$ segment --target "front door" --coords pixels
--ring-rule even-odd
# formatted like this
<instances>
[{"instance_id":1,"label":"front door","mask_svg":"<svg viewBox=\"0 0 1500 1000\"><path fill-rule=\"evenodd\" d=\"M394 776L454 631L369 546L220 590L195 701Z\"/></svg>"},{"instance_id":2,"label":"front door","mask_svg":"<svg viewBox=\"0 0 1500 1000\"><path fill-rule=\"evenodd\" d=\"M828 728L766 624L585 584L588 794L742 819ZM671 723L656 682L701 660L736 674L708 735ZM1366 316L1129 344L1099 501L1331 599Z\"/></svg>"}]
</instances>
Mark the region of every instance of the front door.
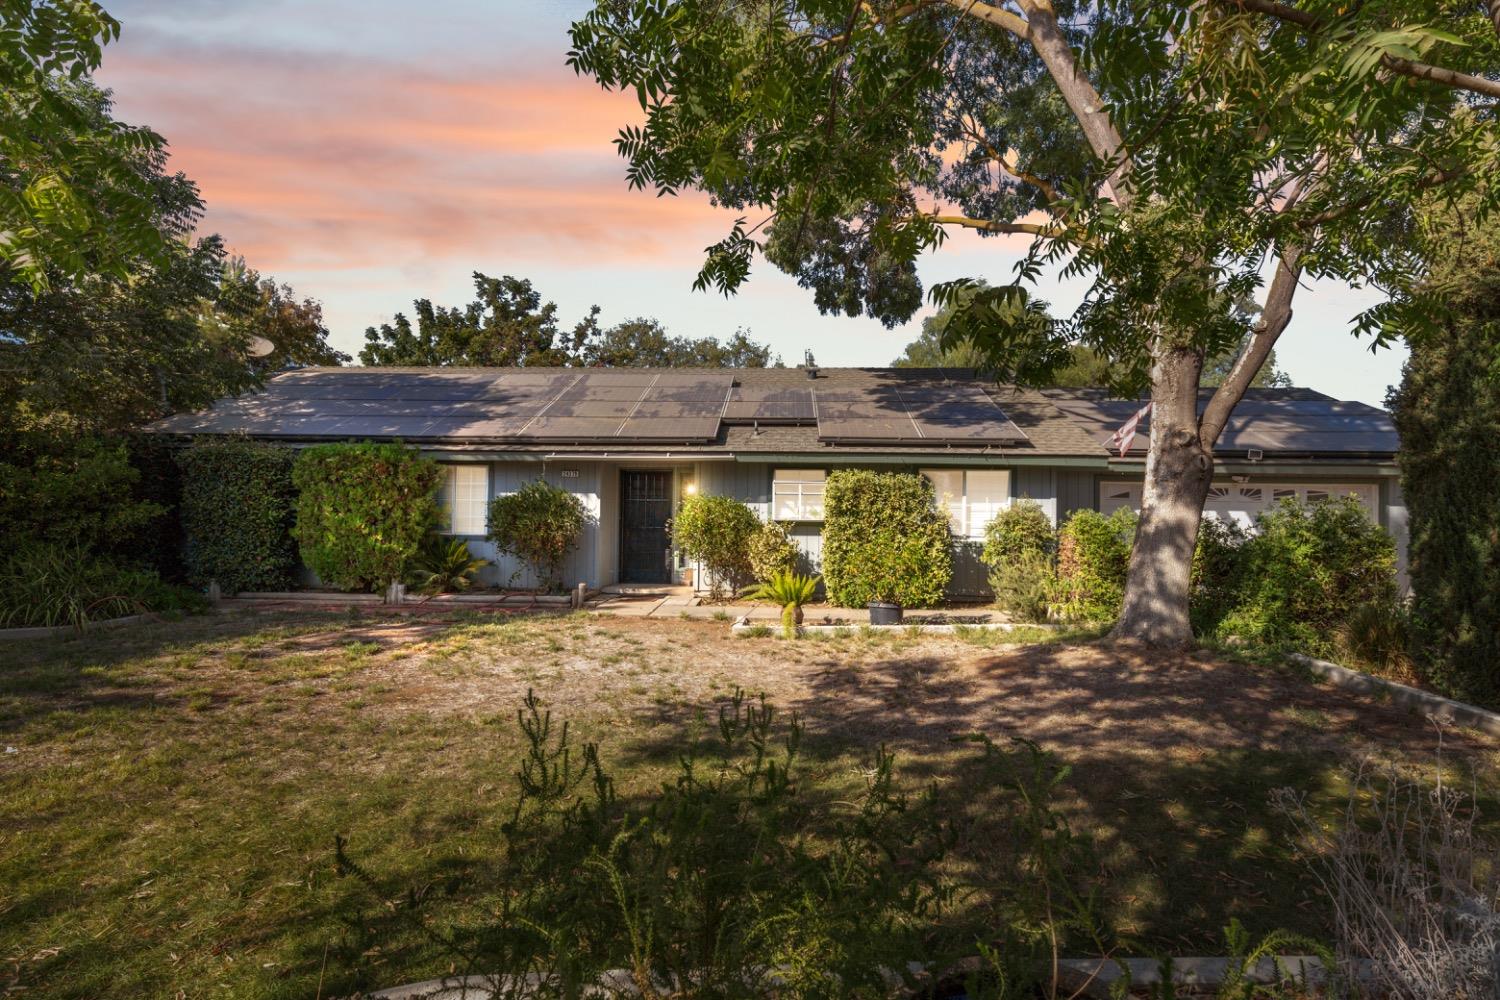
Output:
<instances>
[{"instance_id":1,"label":"front door","mask_svg":"<svg viewBox=\"0 0 1500 1000\"><path fill-rule=\"evenodd\" d=\"M621 472L621 582L636 583L670 583L670 545L667 527L672 511L672 473L668 470L626 470Z\"/></svg>"}]
</instances>

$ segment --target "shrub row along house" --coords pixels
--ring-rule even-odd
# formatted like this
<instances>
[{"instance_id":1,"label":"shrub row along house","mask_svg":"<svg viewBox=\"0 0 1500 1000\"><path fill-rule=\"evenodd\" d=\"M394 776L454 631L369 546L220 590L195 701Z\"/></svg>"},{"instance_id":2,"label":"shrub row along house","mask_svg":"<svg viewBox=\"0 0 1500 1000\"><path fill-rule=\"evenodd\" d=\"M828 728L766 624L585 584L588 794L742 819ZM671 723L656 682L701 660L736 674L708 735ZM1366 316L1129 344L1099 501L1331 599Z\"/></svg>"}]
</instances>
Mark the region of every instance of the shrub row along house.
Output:
<instances>
[{"instance_id":1,"label":"shrub row along house","mask_svg":"<svg viewBox=\"0 0 1500 1000\"><path fill-rule=\"evenodd\" d=\"M667 524L684 498L696 494L731 496L748 504L764 519L785 522L813 571L821 565L824 486L829 470L847 468L918 471L930 478L949 513L955 548L951 597L981 596L987 587L976 544L994 515L1022 496L1037 500L1054 525L1074 510L1139 507L1149 417L1123 458L1111 450L1108 438L1141 405L1094 390L1026 390L997 385L966 369L613 369L310 368L281 373L257 393L220 401L205 412L172 416L151 426L155 433L184 436L241 436L298 446L338 440L402 441L441 463L440 516L445 533L468 540L476 554L492 560L484 582L534 586L526 571L485 541L488 501L540 478L579 496L588 522L561 575L569 585L682 582L692 569L671 546ZM1385 411L1300 388L1252 390L1221 439L1207 513L1247 525L1282 498L1356 497L1370 518L1393 534L1404 572L1406 516L1395 465L1396 433Z\"/></svg>"}]
</instances>

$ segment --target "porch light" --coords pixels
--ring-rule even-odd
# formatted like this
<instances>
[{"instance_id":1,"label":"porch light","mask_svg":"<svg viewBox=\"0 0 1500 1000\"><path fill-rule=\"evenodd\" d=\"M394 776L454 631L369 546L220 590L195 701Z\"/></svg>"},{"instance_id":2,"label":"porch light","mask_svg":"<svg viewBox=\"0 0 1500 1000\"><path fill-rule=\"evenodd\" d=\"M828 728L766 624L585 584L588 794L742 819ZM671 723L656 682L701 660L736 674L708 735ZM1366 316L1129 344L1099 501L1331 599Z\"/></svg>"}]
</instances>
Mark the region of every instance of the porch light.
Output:
<instances>
[{"instance_id":1,"label":"porch light","mask_svg":"<svg viewBox=\"0 0 1500 1000\"><path fill-rule=\"evenodd\" d=\"M683 493L687 496L695 496L698 492L698 487L696 482L690 481L683 484Z\"/></svg>"}]
</instances>

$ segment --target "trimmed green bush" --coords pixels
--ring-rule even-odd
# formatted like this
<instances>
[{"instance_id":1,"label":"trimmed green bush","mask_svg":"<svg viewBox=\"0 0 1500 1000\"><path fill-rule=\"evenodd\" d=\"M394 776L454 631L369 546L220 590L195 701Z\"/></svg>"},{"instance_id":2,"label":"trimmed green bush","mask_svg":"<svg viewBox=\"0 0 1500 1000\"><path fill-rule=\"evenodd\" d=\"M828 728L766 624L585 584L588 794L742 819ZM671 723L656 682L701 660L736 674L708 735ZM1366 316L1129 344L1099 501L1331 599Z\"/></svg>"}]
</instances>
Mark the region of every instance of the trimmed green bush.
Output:
<instances>
[{"instance_id":1,"label":"trimmed green bush","mask_svg":"<svg viewBox=\"0 0 1500 1000\"><path fill-rule=\"evenodd\" d=\"M294 532L304 562L326 583L344 590L378 591L401 578L437 517L436 492L442 475L438 465L401 444L365 442L322 445L307 449L298 456L293 469L293 482L298 492Z\"/></svg>"},{"instance_id":2,"label":"trimmed green bush","mask_svg":"<svg viewBox=\"0 0 1500 1000\"><path fill-rule=\"evenodd\" d=\"M754 579L759 582L769 582L779 574L795 574L800 560L800 551L792 540L789 531L782 522L771 521L763 524L750 538L748 544L748 555Z\"/></svg>"},{"instance_id":3,"label":"trimmed green bush","mask_svg":"<svg viewBox=\"0 0 1500 1000\"><path fill-rule=\"evenodd\" d=\"M581 500L568 491L539 479L524 484L516 493L494 497L490 502L488 535L500 551L514 555L532 569L543 589L557 589L561 584L562 563L579 541L587 520L587 512Z\"/></svg>"},{"instance_id":4,"label":"trimmed green bush","mask_svg":"<svg viewBox=\"0 0 1500 1000\"><path fill-rule=\"evenodd\" d=\"M952 575L952 558L948 516L936 506L933 485L918 474L839 469L828 476L826 487L823 560L824 577L830 602L843 607L862 607L873 601L895 602L907 607L931 606L942 602Z\"/></svg>"},{"instance_id":5,"label":"trimmed green bush","mask_svg":"<svg viewBox=\"0 0 1500 1000\"><path fill-rule=\"evenodd\" d=\"M180 515L185 536L185 554L189 580L200 587L215 579L225 593L287 589L293 582L297 559L292 533L295 505L292 472L295 455L290 449L246 440L204 441L180 452L176 457L182 476Z\"/></svg>"},{"instance_id":6,"label":"trimmed green bush","mask_svg":"<svg viewBox=\"0 0 1500 1000\"><path fill-rule=\"evenodd\" d=\"M1214 636L1223 619L1241 600L1245 577L1245 546L1250 535L1236 523L1205 516L1201 521L1191 569L1191 591L1190 618L1195 634L1202 636Z\"/></svg>"},{"instance_id":7,"label":"trimmed green bush","mask_svg":"<svg viewBox=\"0 0 1500 1000\"><path fill-rule=\"evenodd\" d=\"M1057 607L1060 615L1067 620L1106 622L1114 620L1120 612L1137 518L1132 510L1122 507L1107 517L1093 510L1077 510L1070 516L1059 532L1057 573L1058 577Z\"/></svg>"},{"instance_id":8,"label":"trimmed green bush","mask_svg":"<svg viewBox=\"0 0 1500 1000\"><path fill-rule=\"evenodd\" d=\"M995 516L985 528L985 540L981 558L985 564L993 568L1025 552L1037 552L1050 556L1056 551L1057 535L1045 510L1035 501L1028 498L1021 498Z\"/></svg>"},{"instance_id":9,"label":"trimmed green bush","mask_svg":"<svg viewBox=\"0 0 1500 1000\"><path fill-rule=\"evenodd\" d=\"M727 588L733 593L752 582L754 574L750 558L751 539L760 531L761 522L747 505L730 497L697 495L685 498L669 525L672 542L687 558L701 562L708 575L711 589L717 596Z\"/></svg>"},{"instance_id":10,"label":"trimmed green bush","mask_svg":"<svg viewBox=\"0 0 1500 1000\"><path fill-rule=\"evenodd\" d=\"M1361 605L1390 603L1395 597L1395 546L1388 533L1371 521L1357 499L1345 497L1306 505L1287 499L1258 518L1258 532L1243 544L1244 580L1241 599L1219 625L1219 634L1237 636L1266 646L1292 649L1315 655L1336 655L1340 633Z\"/></svg>"}]
</instances>

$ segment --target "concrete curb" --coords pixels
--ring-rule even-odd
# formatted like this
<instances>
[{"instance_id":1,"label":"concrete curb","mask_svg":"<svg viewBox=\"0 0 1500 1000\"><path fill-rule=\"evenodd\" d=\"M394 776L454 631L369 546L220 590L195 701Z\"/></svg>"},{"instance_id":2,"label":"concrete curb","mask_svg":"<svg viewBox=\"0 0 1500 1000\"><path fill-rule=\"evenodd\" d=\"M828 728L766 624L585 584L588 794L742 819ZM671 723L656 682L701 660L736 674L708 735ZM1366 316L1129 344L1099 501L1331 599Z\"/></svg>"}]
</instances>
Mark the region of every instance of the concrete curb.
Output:
<instances>
[{"instance_id":1,"label":"concrete curb","mask_svg":"<svg viewBox=\"0 0 1500 1000\"><path fill-rule=\"evenodd\" d=\"M574 600L573 595L537 594L446 594L428 598L405 594L398 606L429 604L438 606L465 605L491 605L522 606L539 605L565 607L571 606ZM227 600L287 603L301 603L325 605L372 604L390 604L384 595L358 592L294 591L290 592L240 592Z\"/></svg>"},{"instance_id":2,"label":"concrete curb","mask_svg":"<svg viewBox=\"0 0 1500 1000\"><path fill-rule=\"evenodd\" d=\"M1058 983L1074 995L1102 999L1110 997L1115 983L1127 978L1133 988L1161 985L1161 960L1141 958L1123 959L1087 958L1058 961ZM491 977L474 975L424 981L363 994L369 1000L492 1000L497 996L538 986L538 978L534 973L518 981L509 976ZM1321 958L1305 955L1265 957L1243 971L1246 982L1268 985L1293 980L1314 986L1325 981L1326 972ZM1238 960L1222 957L1184 957L1172 959L1171 980L1176 986L1214 988L1220 986L1232 972L1242 968ZM582 995L593 998L618 998L639 996L630 979L621 969L604 973L595 987ZM967 960L951 972L978 969L978 960ZM908 971L921 977L924 972L921 965L912 965Z\"/></svg>"},{"instance_id":3,"label":"concrete curb","mask_svg":"<svg viewBox=\"0 0 1500 1000\"><path fill-rule=\"evenodd\" d=\"M80 630L70 625L45 627L31 627L0 629L0 640L18 640L59 637L81 634ZM138 614L119 618L86 622L81 632L88 632L103 629L108 629L145 621L148 615Z\"/></svg>"},{"instance_id":4,"label":"concrete curb","mask_svg":"<svg viewBox=\"0 0 1500 1000\"><path fill-rule=\"evenodd\" d=\"M851 635L869 632L885 633L952 634L960 630L993 631L1005 632L1036 629L1047 631L1058 631L1065 627L1059 624L993 623L954 624L926 624L919 621L909 621L896 625L870 625L866 623L856 623L844 625L815 624L799 626L796 633L800 636L820 634L825 635ZM754 622L737 621L731 627L732 634L771 628L776 637L783 637L779 620L766 619Z\"/></svg>"},{"instance_id":5,"label":"concrete curb","mask_svg":"<svg viewBox=\"0 0 1500 1000\"><path fill-rule=\"evenodd\" d=\"M1290 654L1289 660L1308 669L1315 675L1343 689L1369 695L1385 695L1395 703L1416 710L1428 718L1447 721L1500 738L1500 714L1391 681L1302 654Z\"/></svg>"}]
</instances>

